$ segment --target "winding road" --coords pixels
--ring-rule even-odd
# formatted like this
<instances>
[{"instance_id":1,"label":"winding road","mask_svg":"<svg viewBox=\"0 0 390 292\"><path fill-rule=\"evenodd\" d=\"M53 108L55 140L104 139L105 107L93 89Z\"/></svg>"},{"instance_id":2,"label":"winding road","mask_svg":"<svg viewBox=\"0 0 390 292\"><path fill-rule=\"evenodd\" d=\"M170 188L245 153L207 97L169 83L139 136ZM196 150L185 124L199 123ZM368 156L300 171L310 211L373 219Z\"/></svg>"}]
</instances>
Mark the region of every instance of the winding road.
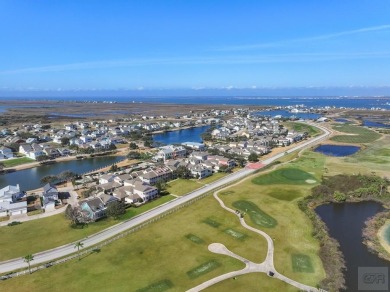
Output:
<instances>
[{"instance_id":1,"label":"winding road","mask_svg":"<svg viewBox=\"0 0 390 292\"><path fill-rule=\"evenodd\" d=\"M204 186L183 196L168 202L147 212L128 220L115 225L95 234L83 239L79 240L83 242L85 248L91 247L116 235L143 223L166 212L198 197L219 187L224 186L232 182L243 178L255 172L255 169L245 168L241 170L226 176L214 182ZM74 248L75 242L73 242L59 247L34 254L34 265L51 261L75 253L75 249ZM330 135L330 131L324 127L312 124L314 126L321 129L324 133L319 136L299 144L283 153L280 153L263 161L262 164L267 165L278 159L288 153L314 145L325 139ZM22 257L0 262L0 274L5 273L19 269L26 268L26 264Z\"/></svg>"}]
</instances>

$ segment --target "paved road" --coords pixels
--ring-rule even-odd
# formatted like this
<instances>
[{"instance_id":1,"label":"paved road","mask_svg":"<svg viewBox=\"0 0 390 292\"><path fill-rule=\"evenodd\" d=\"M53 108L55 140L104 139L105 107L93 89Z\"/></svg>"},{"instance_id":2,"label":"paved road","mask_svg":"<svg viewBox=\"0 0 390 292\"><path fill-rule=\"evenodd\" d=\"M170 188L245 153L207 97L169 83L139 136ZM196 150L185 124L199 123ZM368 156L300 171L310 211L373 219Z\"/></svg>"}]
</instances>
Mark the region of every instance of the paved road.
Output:
<instances>
[{"instance_id":1,"label":"paved road","mask_svg":"<svg viewBox=\"0 0 390 292\"><path fill-rule=\"evenodd\" d=\"M90 247L110 238L118 234L145 222L197 197L216 188L227 184L233 181L244 178L256 170L245 168L241 170L224 177L208 185L206 185L182 197L173 200L131 219L127 220L81 240L84 244L84 248ZM33 263L34 265L54 260L58 258L66 256L75 252L74 246L75 242L49 250L35 254ZM0 273L4 273L22 268L26 268L26 264L22 258L16 258L11 260L0 262ZM285 152L289 153L293 151L307 147L320 141L328 137L330 133L326 128L316 125L318 127L324 131L324 134L296 146ZM284 152L262 161L264 164L268 164L278 159L284 155Z\"/></svg>"}]
</instances>

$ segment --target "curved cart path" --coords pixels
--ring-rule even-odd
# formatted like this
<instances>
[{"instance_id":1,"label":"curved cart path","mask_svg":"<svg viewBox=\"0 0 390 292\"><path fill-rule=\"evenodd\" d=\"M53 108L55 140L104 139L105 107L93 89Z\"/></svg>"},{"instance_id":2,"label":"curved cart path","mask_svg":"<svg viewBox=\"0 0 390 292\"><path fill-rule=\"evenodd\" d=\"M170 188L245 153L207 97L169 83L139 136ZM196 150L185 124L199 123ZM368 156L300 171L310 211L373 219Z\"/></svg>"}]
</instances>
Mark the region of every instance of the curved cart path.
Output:
<instances>
[{"instance_id":1,"label":"curved cart path","mask_svg":"<svg viewBox=\"0 0 390 292\"><path fill-rule=\"evenodd\" d=\"M211 252L230 256L239 260L245 264L245 268L240 270L227 273L214 278L207 281L187 291L191 292L200 291L222 281L241 275L259 272L269 274L269 271L273 273L273 278L276 278L298 288L303 291L318 292L323 290L312 287L293 280L277 272L274 266L274 244L272 239L268 234L261 230L252 227L247 224L241 214L227 207L224 203L218 196L218 195L221 190L214 192L214 197L219 203L223 209L236 215L239 219L242 226L247 229L263 236L267 241L268 248L265 260L261 263L257 264L235 254L229 250L221 243L211 243L208 248Z\"/></svg>"}]
</instances>

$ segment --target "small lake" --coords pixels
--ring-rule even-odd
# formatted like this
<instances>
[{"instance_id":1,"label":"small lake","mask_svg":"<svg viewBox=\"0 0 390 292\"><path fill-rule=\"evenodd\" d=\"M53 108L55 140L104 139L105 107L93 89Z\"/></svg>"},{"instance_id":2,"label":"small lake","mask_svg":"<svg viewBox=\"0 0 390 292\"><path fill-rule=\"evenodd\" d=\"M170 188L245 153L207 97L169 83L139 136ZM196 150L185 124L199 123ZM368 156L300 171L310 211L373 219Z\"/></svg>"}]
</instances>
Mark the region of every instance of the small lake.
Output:
<instances>
[{"instance_id":1,"label":"small lake","mask_svg":"<svg viewBox=\"0 0 390 292\"><path fill-rule=\"evenodd\" d=\"M368 120L363 120L363 126L379 128L390 128L390 124L386 124L378 122L376 122Z\"/></svg>"},{"instance_id":2,"label":"small lake","mask_svg":"<svg viewBox=\"0 0 390 292\"><path fill-rule=\"evenodd\" d=\"M13 172L8 174L0 175L0 189L8 185L14 185L19 184L21 189L25 191L39 188L43 186L39 180L48 175L57 175L64 171L71 171L80 174L98 169L120 161L125 158L121 156L106 156L102 157L98 157L85 159L60 162L49 165L45 165L23 170Z\"/></svg>"},{"instance_id":3,"label":"small lake","mask_svg":"<svg viewBox=\"0 0 390 292\"><path fill-rule=\"evenodd\" d=\"M388 267L390 263L369 252L367 248L362 242L362 230L364 227L364 223L367 219L384 210L381 204L372 201L368 202L335 204L328 204L319 206L315 210L316 212L326 224L329 229L329 234L339 242L341 250L345 258L347 269L345 275L347 291L358 291L358 267Z\"/></svg>"},{"instance_id":4,"label":"small lake","mask_svg":"<svg viewBox=\"0 0 390 292\"><path fill-rule=\"evenodd\" d=\"M273 110L269 111L261 111L253 113L256 115L274 117L279 115L285 118L289 118L293 116L299 119L303 119L307 120L307 119L311 120L320 118L321 116L320 114L312 113L292 113L286 110Z\"/></svg>"},{"instance_id":5,"label":"small lake","mask_svg":"<svg viewBox=\"0 0 390 292\"><path fill-rule=\"evenodd\" d=\"M349 156L359 151L361 147L356 146L342 145L337 145L325 144L317 147L314 151L317 152L321 153L328 156L333 156L338 157Z\"/></svg>"},{"instance_id":6,"label":"small lake","mask_svg":"<svg viewBox=\"0 0 390 292\"><path fill-rule=\"evenodd\" d=\"M191 128L174 131L171 131L157 134L153 135L153 141L158 142L166 145L171 144L180 144L184 142L196 142L201 143L202 141L201 135L205 132L210 128L210 125L206 125L204 126Z\"/></svg>"}]
</instances>

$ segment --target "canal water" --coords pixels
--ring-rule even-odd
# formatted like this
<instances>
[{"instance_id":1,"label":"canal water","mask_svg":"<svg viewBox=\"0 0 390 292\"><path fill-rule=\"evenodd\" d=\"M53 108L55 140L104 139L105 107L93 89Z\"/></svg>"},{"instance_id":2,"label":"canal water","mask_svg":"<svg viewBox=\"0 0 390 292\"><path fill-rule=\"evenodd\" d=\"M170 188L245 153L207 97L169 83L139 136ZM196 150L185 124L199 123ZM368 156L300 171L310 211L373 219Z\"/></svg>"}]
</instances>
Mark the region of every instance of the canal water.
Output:
<instances>
[{"instance_id":1,"label":"canal water","mask_svg":"<svg viewBox=\"0 0 390 292\"><path fill-rule=\"evenodd\" d=\"M340 248L345 258L347 269L345 275L347 291L358 291L358 267L388 267L390 263L369 252L367 248L362 242L362 230L365 225L364 223L367 219L384 210L383 206L377 202L369 201L367 202L335 204L330 204L322 205L316 208L316 212L326 224L329 230L330 235L340 243Z\"/></svg>"},{"instance_id":2,"label":"canal water","mask_svg":"<svg viewBox=\"0 0 390 292\"><path fill-rule=\"evenodd\" d=\"M158 142L166 145L171 144L180 144L184 142L196 142L201 143L202 141L201 135L205 132L210 128L210 125L206 125L204 126L191 128L174 131L171 131L157 134L153 135L153 138L154 142Z\"/></svg>"},{"instance_id":3,"label":"canal water","mask_svg":"<svg viewBox=\"0 0 390 292\"><path fill-rule=\"evenodd\" d=\"M71 171L80 174L98 169L120 161L125 158L122 156L105 156L103 157L98 157L85 159L60 162L53 164L40 166L28 169L22 170L0 175L0 188L7 187L5 186L19 184L21 189L25 191L39 188L43 186L39 180L48 175L57 175L64 171Z\"/></svg>"}]
</instances>

